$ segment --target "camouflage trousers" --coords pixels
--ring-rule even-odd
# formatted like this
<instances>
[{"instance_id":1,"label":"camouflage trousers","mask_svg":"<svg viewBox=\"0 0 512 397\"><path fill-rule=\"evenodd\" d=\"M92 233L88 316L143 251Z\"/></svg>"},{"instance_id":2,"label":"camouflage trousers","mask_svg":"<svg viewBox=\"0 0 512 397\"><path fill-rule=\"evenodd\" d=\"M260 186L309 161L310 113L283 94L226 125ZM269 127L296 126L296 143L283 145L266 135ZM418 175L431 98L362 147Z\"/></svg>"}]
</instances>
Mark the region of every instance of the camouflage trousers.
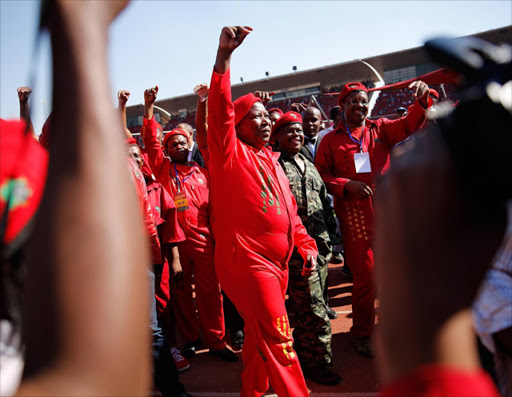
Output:
<instances>
[{"instance_id":1,"label":"camouflage trousers","mask_svg":"<svg viewBox=\"0 0 512 397\"><path fill-rule=\"evenodd\" d=\"M323 290L326 283L328 268L327 264L318 263L317 270L308 278L301 275L303 264L302 258L295 251L289 263L289 282L288 286L289 302L290 323L293 328L294 348L297 353L302 366L309 366L330 365L332 358L331 342L332 338L331 324L326 311L326 304L323 297Z\"/></svg>"}]
</instances>

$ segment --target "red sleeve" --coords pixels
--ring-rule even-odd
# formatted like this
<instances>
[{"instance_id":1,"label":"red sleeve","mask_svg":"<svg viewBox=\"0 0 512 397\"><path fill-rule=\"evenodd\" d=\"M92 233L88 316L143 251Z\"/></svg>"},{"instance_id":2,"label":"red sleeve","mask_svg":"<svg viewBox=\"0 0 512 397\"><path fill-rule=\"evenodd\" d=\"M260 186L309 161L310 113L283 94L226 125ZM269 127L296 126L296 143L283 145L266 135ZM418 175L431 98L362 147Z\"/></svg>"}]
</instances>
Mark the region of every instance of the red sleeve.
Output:
<instances>
[{"instance_id":1,"label":"red sleeve","mask_svg":"<svg viewBox=\"0 0 512 397\"><path fill-rule=\"evenodd\" d=\"M327 188L328 193L336 197L342 198L344 195L344 189L345 185L350 179L338 177L334 176L334 169L335 159L333 153L335 149L334 145L331 144L332 139L331 135L336 132L332 132L323 138L318 148L315 159L315 166L319 173Z\"/></svg>"},{"instance_id":2,"label":"red sleeve","mask_svg":"<svg viewBox=\"0 0 512 397\"><path fill-rule=\"evenodd\" d=\"M217 166L228 164L233 157L236 146L236 134L234 122L235 119L234 108L231 98L230 69L223 74L219 74L213 71L209 92L208 103L208 130L207 139L210 161L221 162Z\"/></svg>"},{"instance_id":3,"label":"red sleeve","mask_svg":"<svg viewBox=\"0 0 512 397\"><path fill-rule=\"evenodd\" d=\"M161 188L161 211L164 221L165 221L160 227L162 241L162 244L169 243L177 243L185 240L186 238L184 233L178 222L177 211L174 205L171 197L165 189Z\"/></svg>"},{"instance_id":4,"label":"red sleeve","mask_svg":"<svg viewBox=\"0 0 512 397\"><path fill-rule=\"evenodd\" d=\"M154 173L158 173L162 167L165 157L160 143L157 138L157 125L153 116L150 120L143 118L143 125L141 129L141 135L142 135L147 154L148 154L149 164Z\"/></svg>"},{"instance_id":5,"label":"red sleeve","mask_svg":"<svg viewBox=\"0 0 512 397\"><path fill-rule=\"evenodd\" d=\"M153 216L153 212L148 199L147 190L145 182L142 173L138 168L135 162L128 158L129 169L136 188L138 199L146 230L150 242L152 262L153 264L162 263L161 251L156 229L155 221Z\"/></svg>"},{"instance_id":6,"label":"red sleeve","mask_svg":"<svg viewBox=\"0 0 512 397\"><path fill-rule=\"evenodd\" d=\"M459 397L472 396L499 397L500 395L489 376L483 370L469 371L464 371L439 365L426 365L418 368L406 375L382 388L379 393L379 397L408 397L412 396L421 397Z\"/></svg>"},{"instance_id":7,"label":"red sleeve","mask_svg":"<svg viewBox=\"0 0 512 397\"><path fill-rule=\"evenodd\" d=\"M417 99L408 109L408 112L406 116L395 120L390 120L386 118L377 119L376 123L378 124L382 134L387 143L391 147L404 140L412 134L422 128L426 120L426 110L421 105ZM432 101L429 97L429 106L431 105Z\"/></svg>"}]
</instances>

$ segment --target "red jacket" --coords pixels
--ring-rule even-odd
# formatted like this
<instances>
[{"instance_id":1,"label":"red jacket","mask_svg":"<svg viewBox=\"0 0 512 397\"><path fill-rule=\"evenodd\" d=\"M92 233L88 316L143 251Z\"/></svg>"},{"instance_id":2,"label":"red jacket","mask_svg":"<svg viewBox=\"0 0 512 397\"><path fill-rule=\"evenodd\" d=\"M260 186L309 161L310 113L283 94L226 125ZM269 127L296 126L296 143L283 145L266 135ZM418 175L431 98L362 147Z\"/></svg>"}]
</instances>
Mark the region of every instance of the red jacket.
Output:
<instances>
[{"instance_id":1,"label":"red jacket","mask_svg":"<svg viewBox=\"0 0 512 397\"><path fill-rule=\"evenodd\" d=\"M298 215L295 201L289 187L289 182L278 161L280 153L274 153L266 148L259 150L244 143L236 137L234 121L234 108L231 99L230 74L229 70L223 75L213 72L208 105L208 139L209 160L208 165L212 180L212 196L213 226L216 243L216 265L229 266L233 260L233 254L236 249L248 250L262 255L268 262L268 266L278 272L285 270L295 244L305 260L308 254L318 256L315 242L307 233Z\"/></svg>"},{"instance_id":2,"label":"red jacket","mask_svg":"<svg viewBox=\"0 0 512 397\"><path fill-rule=\"evenodd\" d=\"M179 165L172 163L168 157L165 157L160 144L157 139L157 130L154 118L150 120L144 119L143 126L141 130L148 155L150 166L153 171L157 181L161 183L168 192L173 200L178 192L178 179L181 189L186 194L189 208L183 211L178 210L178 219L187 239L200 244L209 244L213 243L209 221L209 197L210 177L207 170L194 164L190 166Z\"/></svg>"},{"instance_id":3,"label":"red jacket","mask_svg":"<svg viewBox=\"0 0 512 397\"><path fill-rule=\"evenodd\" d=\"M140 207L147 235L149 238L151 250L151 258L153 264L162 264L162 259L160 245L157 234L155 221L151 207L149 203L146 185L142 173L135 162L132 159L128 158L128 167L135 186Z\"/></svg>"},{"instance_id":4,"label":"red jacket","mask_svg":"<svg viewBox=\"0 0 512 397\"><path fill-rule=\"evenodd\" d=\"M185 240L185 235L178 222L177 213L176 209L170 195L163 187L160 183L153 180L151 176L144 174L147 186L148 198L150 204L157 229L161 245L168 243L177 243Z\"/></svg>"}]
</instances>

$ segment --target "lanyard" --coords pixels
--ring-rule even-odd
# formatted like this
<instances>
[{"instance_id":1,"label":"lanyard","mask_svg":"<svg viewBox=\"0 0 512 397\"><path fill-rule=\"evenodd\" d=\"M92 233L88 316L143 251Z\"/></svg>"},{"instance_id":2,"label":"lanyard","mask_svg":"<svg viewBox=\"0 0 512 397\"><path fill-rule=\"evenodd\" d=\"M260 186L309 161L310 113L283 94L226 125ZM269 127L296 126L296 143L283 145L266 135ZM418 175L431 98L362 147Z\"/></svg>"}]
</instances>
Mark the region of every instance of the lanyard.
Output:
<instances>
[{"instance_id":1,"label":"lanyard","mask_svg":"<svg viewBox=\"0 0 512 397\"><path fill-rule=\"evenodd\" d=\"M349 136L351 140L360 145L360 152L363 153L363 146L362 144L364 136L365 126L366 125L363 125L363 129L361 133L361 139L360 141L356 139L352 136L348 126L345 124L346 129Z\"/></svg>"},{"instance_id":2,"label":"lanyard","mask_svg":"<svg viewBox=\"0 0 512 397\"><path fill-rule=\"evenodd\" d=\"M192 173L188 176L186 177L180 182L178 175L177 170L176 164L174 164L175 177L178 189L178 193L182 192L181 191L181 184L183 183L193 175L195 171L195 167Z\"/></svg>"}]
</instances>

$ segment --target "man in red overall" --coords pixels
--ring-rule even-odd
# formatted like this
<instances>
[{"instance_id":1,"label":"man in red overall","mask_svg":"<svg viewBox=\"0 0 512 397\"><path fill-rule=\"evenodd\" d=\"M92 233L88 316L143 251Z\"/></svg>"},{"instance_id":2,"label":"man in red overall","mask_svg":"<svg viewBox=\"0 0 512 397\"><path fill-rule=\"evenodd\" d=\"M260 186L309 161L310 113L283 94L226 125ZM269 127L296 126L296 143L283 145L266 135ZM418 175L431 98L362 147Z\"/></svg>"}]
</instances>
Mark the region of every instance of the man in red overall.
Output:
<instances>
[{"instance_id":1,"label":"man in red overall","mask_svg":"<svg viewBox=\"0 0 512 397\"><path fill-rule=\"evenodd\" d=\"M315 164L327 187L329 193L333 195L335 212L340 221L345 249L345 258L353 274L353 289L352 293L353 323L351 331L357 351L361 356L374 357L370 343L375 317L374 304L375 292L373 276L374 258L372 243L374 232L374 195L376 178L386 172L389 167L389 153L392 147L422 127L426 119L425 112L428 107L428 86L419 80L410 85L418 99L409 107L407 116L394 121L384 118L368 121L368 97L366 87L360 83L347 83L340 94L338 102L345 117L334 132L326 135L320 145L315 160Z\"/></svg>"},{"instance_id":2,"label":"man in red overall","mask_svg":"<svg viewBox=\"0 0 512 397\"><path fill-rule=\"evenodd\" d=\"M188 135L184 130L176 129L165 135L163 145L170 158L164 156L161 144L157 138L157 126L153 116L153 105L159 88L155 87L145 91L145 111L143 125L141 130L151 167L157 180L165 187L173 199L178 212L178 221L186 236L186 240L178 244L180 260L183 270L183 288L171 288L171 300L176 318L177 327L186 343L183 354L190 357L195 354L195 350L199 345L199 330L201 327L211 354L229 362L238 361L237 356L227 348L224 338L225 332L221 290L216 276L213 258L214 252L214 243L209 222L209 190L210 178L207 170L188 160ZM192 292L192 269L194 269L194 277L197 305L199 313L199 322L196 315Z\"/></svg>"},{"instance_id":3,"label":"man in red overall","mask_svg":"<svg viewBox=\"0 0 512 397\"><path fill-rule=\"evenodd\" d=\"M278 162L279 153L274 153L266 147L271 135L271 122L260 98L252 94L245 95L232 104L229 66L231 54L242 42L252 29L247 27L225 27L222 31L208 98L208 130L209 168L212 179L212 189L213 229L216 241L215 258L217 274L223 289L233 302L244 319L246 337L242 352L244 363L241 393L243 397L264 395L271 382L274 391L280 396L304 397L309 395L297 356L292 346L293 342L284 303L288 276L288 262L295 246L305 262L304 272L308 277L315 268L317 251L315 242L307 233L297 214L297 208L289 187L289 182Z\"/></svg>"}]
</instances>

